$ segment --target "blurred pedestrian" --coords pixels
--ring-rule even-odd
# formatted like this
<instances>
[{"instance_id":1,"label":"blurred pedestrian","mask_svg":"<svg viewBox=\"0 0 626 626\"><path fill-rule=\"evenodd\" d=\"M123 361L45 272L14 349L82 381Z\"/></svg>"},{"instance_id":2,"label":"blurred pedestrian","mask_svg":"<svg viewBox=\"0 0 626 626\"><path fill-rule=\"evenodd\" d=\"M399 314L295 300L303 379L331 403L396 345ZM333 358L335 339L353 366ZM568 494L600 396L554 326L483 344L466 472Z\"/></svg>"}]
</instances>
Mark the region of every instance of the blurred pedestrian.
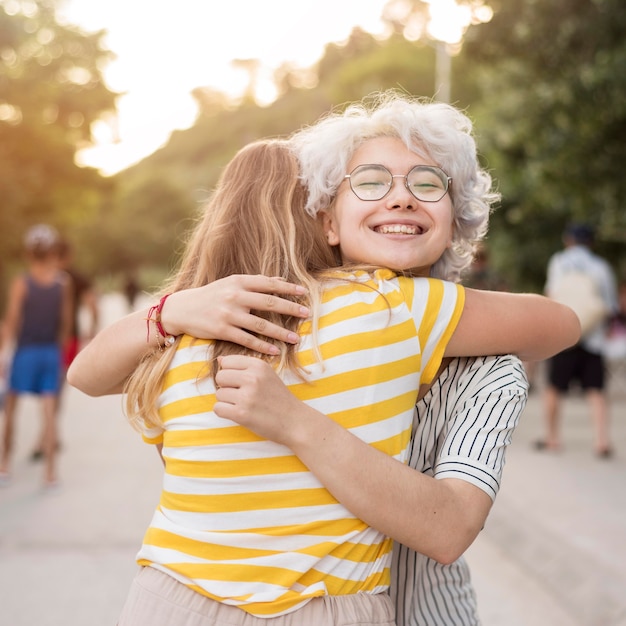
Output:
<instances>
[{"instance_id":1,"label":"blurred pedestrian","mask_svg":"<svg viewBox=\"0 0 626 626\"><path fill-rule=\"evenodd\" d=\"M508 286L506 281L500 273L491 265L489 250L482 244L478 244L474 258L467 274L463 280L463 284L467 287L475 289L480 289L496 291L509 291Z\"/></svg>"},{"instance_id":2,"label":"blurred pedestrian","mask_svg":"<svg viewBox=\"0 0 626 626\"><path fill-rule=\"evenodd\" d=\"M73 247L67 239L61 238L58 244L58 251L57 260L59 269L67 275L72 293L71 323L69 335L62 346L62 369L61 388L58 398L60 402L63 385L65 381L65 372L76 356L81 347L81 342L89 340L94 337L98 329L99 318L98 297L92 281L74 267ZM43 443L45 436L43 430L40 439L30 456L32 461L38 461L44 458ZM83 329L81 325L81 313L84 309L86 313L87 325ZM57 441L57 450L60 449L60 441ZM59 406L57 411L61 411Z\"/></svg>"},{"instance_id":3,"label":"blurred pedestrian","mask_svg":"<svg viewBox=\"0 0 626 626\"><path fill-rule=\"evenodd\" d=\"M7 384L5 372L0 362L0 381L0 410L1 412L4 408L6 394ZM4 354L3 353L3 348L4 320L0 319L0 355Z\"/></svg>"},{"instance_id":4,"label":"blurred pedestrian","mask_svg":"<svg viewBox=\"0 0 626 626\"><path fill-rule=\"evenodd\" d=\"M57 481L56 462L58 398L63 374L62 361L62 347L70 332L72 300L71 286L67 275L58 269L59 236L56 230L46 224L39 224L28 230L24 242L27 264L27 271L17 276L10 285L6 312L2 333L2 356L0 360L0 369L3 375L8 374L8 389L6 395L2 453L0 457L0 481L9 481L10 461L13 441L14 421L18 397L23 394L35 394L40 396L43 419L42 451L45 459L44 472L44 487L53 487Z\"/></svg>"},{"instance_id":5,"label":"blurred pedestrian","mask_svg":"<svg viewBox=\"0 0 626 626\"><path fill-rule=\"evenodd\" d=\"M75 268L72 244L67 239L62 239L59 245L59 266L69 277L73 295L72 320L70 336L64 347L63 361L65 369L67 369L80 349L82 341L87 341L93 338L98 330L99 316L98 295L93 283L86 275ZM82 310L86 312L87 324L82 329L80 315Z\"/></svg>"},{"instance_id":6,"label":"blurred pedestrian","mask_svg":"<svg viewBox=\"0 0 626 626\"><path fill-rule=\"evenodd\" d=\"M565 249L551 256L548 266L545 292L549 296L569 304L580 317L583 338L576 345L552 357L548 362L548 382L545 392L545 438L535 442L536 449L559 450L561 446L560 421L561 400L573 383L578 383L587 398L595 432L595 452L601 458L610 458L613 452L610 442L609 429L608 403L605 391L605 366L604 353L606 349L609 318L618 310L615 276L609 264L591 250L594 240L594 230L588 225L575 223L568 226L563 237Z\"/></svg>"},{"instance_id":7,"label":"blurred pedestrian","mask_svg":"<svg viewBox=\"0 0 626 626\"><path fill-rule=\"evenodd\" d=\"M131 312L134 310L136 298L140 291L140 286L135 274L133 272L129 272L126 277L124 284L124 294L126 298L128 306L129 311Z\"/></svg>"}]
</instances>

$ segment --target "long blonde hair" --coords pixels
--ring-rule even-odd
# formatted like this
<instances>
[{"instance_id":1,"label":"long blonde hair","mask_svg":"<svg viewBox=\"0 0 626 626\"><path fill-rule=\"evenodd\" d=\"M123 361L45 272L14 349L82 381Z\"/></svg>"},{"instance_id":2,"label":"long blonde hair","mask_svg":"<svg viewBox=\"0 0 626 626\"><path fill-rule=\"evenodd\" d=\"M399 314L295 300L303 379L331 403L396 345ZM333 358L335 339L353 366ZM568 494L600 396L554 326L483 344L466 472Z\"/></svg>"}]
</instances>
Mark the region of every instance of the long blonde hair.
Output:
<instances>
[{"instance_id":1,"label":"long blonde hair","mask_svg":"<svg viewBox=\"0 0 626 626\"><path fill-rule=\"evenodd\" d=\"M307 287L308 295L298 300L316 311L319 286L316 277L337 264L319 221L307 214L304 208L307 192L299 181L298 163L287 142L279 140L265 140L250 144L239 151L225 168L197 226L191 236L179 269L169 281L164 293L199 287L233 274L258 274L278 277ZM157 400L161 390L163 378L175 350L171 348L163 352L156 351L146 357L129 380L127 387L126 413L135 427L145 423L155 425L160 424L157 408ZM216 357L235 353L260 355L244 347L217 339L208 355L207 374L216 374ZM279 367L299 371L294 346L274 341L280 350ZM300 319L276 313L255 311L256 315L291 330L297 330Z\"/></svg>"}]
</instances>

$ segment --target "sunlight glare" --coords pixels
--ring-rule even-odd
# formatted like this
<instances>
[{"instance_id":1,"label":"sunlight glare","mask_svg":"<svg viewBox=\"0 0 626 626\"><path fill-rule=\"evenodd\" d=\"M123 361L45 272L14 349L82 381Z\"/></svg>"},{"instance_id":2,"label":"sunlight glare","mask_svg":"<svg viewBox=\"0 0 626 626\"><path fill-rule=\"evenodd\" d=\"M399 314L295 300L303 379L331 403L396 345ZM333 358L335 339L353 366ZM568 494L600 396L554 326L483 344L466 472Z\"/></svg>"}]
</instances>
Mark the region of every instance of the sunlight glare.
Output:
<instances>
[{"instance_id":1,"label":"sunlight glare","mask_svg":"<svg viewBox=\"0 0 626 626\"><path fill-rule=\"evenodd\" d=\"M205 87L219 90L235 102L250 90L251 75L232 60L258 59L260 63L255 78L255 98L261 106L271 103L277 95L273 72L286 63L295 70L303 69L302 82L311 81L304 70L321 58L328 43L345 41L356 25L377 36L385 29L380 19L386 0L298 0L232 0L228 4L201 0L180 0L175 4L161 0L109 0L99 3L92 0L64 0L59 11L63 22L77 25L89 32L105 29L104 43L116 56L102 71L109 89L123 94L118 99L118 124L113 133L106 125L98 127L95 145L82 151L79 157L81 163L96 167L104 174L112 174L140 160L166 143L172 130L190 128L198 115L197 105L191 93L196 88Z\"/></svg>"},{"instance_id":2,"label":"sunlight glare","mask_svg":"<svg viewBox=\"0 0 626 626\"><path fill-rule=\"evenodd\" d=\"M467 5L459 6L455 0L426 0L429 5L430 19L427 29L429 33L434 39L450 44L458 44L461 40L467 28L472 22L472 11Z\"/></svg>"}]
</instances>

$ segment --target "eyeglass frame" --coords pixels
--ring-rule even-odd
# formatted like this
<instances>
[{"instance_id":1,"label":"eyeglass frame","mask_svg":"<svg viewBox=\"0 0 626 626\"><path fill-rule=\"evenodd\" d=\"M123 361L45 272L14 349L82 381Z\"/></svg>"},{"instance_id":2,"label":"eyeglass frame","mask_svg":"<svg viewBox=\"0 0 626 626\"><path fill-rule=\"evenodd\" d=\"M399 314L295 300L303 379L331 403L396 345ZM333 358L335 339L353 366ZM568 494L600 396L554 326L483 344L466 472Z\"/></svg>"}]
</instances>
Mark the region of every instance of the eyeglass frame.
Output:
<instances>
[{"instance_id":1,"label":"eyeglass frame","mask_svg":"<svg viewBox=\"0 0 626 626\"><path fill-rule=\"evenodd\" d=\"M432 203L441 201L450 190L453 179L440 167L431 165L419 164L412 167L406 175L394 175L388 168L381 164L362 164L355 167L350 173L345 175L343 180L348 179L351 190L357 198L363 201L370 202L380 201L389 194L393 187L393 179L398 178L404 178L404 185L411 195L419 201ZM391 181L388 185L387 191L380 197L371 199L367 198L362 198L357 193L353 187L351 178L355 171L361 168L369 168L367 167L383 169L390 175ZM443 180L446 184L444 192L437 200L426 200L418 197L408 184L408 178L413 171L418 168L425 168L433 170L437 170L443 174Z\"/></svg>"}]
</instances>

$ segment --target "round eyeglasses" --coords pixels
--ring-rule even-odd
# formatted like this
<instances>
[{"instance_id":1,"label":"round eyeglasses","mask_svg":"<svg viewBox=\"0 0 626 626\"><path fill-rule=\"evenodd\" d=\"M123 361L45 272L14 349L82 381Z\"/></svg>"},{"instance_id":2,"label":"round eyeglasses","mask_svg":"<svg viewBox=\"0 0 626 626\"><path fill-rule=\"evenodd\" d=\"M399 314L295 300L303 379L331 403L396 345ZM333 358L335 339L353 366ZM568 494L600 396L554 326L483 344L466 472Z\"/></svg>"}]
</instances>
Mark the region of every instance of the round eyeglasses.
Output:
<instances>
[{"instance_id":1,"label":"round eyeglasses","mask_svg":"<svg viewBox=\"0 0 626 626\"><path fill-rule=\"evenodd\" d=\"M348 179L353 193L360 199L366 201L377 201L385 197L391 190L394 178L405 178L405 186L416 199L425 202L436 202L442 199L448 191L453 179L437 166L418 165L414 167L405 175L393 175L385 166L374 164L364 164L358 166L349 174L345 175L344 179Z\"/></svg>"}]
</instances>

